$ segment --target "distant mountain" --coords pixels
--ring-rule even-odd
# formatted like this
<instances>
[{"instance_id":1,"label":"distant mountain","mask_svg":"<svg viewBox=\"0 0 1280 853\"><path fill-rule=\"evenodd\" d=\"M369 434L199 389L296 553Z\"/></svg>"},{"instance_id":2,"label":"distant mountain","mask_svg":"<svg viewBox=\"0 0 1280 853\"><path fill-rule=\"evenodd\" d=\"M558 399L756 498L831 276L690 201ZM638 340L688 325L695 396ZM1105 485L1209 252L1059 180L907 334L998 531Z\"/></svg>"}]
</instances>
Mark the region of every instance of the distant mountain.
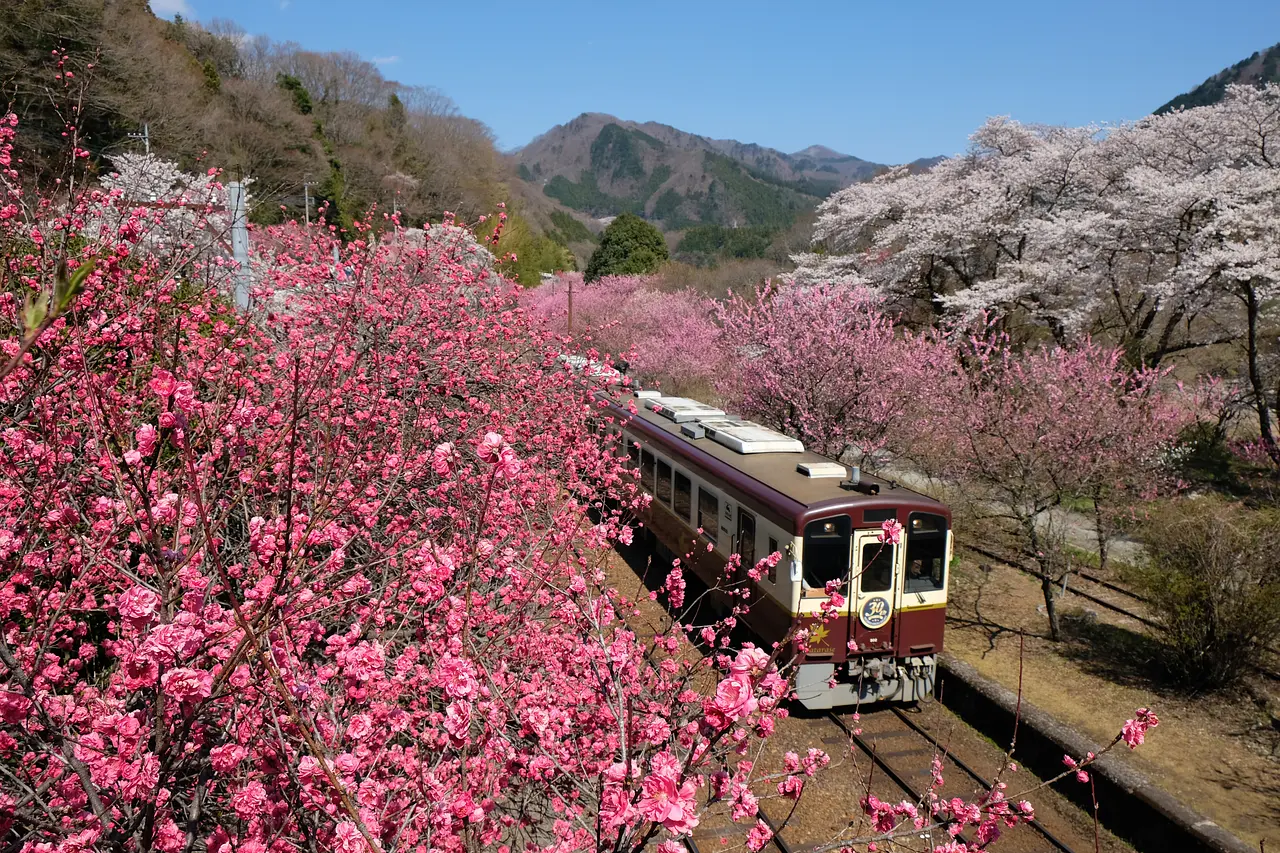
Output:
<instances>
[{"instance_id":1,"label":"distant mountain","mask_svg":"<svg viewBox=\"0 0 1280 853\"><path fill-rule=\"evenodd\" d=\"M630 211L644 216L670 232L701 224L776 230L785 228L833 191L873 176L886 167L815 144L792 155L752 143L707 138L654 122L637 123L598 113L585 113L565 124L556 126L513 154L519 177L568 208L598 219Z\"/></svg>"},{"instance_id":2,"label":"distant mountain","mask_svg":"<svg viewBox=\"0 0 1280 853\"><path fill-rule=\"evenodd\" d=\"M1263 51L1254 53L1249 57L1215 74L1190 91L1174 98L1156 110L1156 114L1166 113L1178 108L1188 108L1215 104L1222 100L1227 86L1231 84L1245 84L1262 85L1266 83L1280 83L1280 42Z\"/></svg>"}]
</instances>

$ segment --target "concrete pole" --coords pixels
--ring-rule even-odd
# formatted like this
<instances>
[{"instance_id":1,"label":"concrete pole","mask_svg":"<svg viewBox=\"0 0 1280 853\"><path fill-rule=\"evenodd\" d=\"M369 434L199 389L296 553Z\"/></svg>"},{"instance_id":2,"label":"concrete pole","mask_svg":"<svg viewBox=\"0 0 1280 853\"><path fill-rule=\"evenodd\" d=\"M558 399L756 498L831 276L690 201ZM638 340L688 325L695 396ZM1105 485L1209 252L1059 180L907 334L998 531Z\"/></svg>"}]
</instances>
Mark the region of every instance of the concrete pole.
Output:
<instances>
[{"instance_id":1,"label":"concrete pole","mask_svg":"<svg viewBox=\"0 0 1280 853\"><path fill-rule=\"evenodd\" d=\"M231 215L231 241L233 257L239 267L235 272L235 289L234 293L236 306L243 310L249 307L252 276L249 265L249 240L247 226L246 194L244 184L238 181L227 184L228 202L228 209Z\"/></svg>"}]
</instances>

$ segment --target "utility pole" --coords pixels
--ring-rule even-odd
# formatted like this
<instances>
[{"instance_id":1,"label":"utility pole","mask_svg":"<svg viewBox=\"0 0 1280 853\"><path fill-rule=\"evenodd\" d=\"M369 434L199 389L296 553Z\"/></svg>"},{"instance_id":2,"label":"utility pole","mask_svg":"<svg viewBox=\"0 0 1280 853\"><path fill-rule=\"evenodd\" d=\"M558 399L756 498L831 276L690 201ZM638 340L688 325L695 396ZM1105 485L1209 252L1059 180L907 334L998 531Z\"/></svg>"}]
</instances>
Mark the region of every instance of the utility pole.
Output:
<instances>
[{"instance_id":1,"label":"utility pole","mask_svg":"<svg viewBox=\"0 0 1280 853\"><path fill-rule=\"evenodd\" d=\"M144 122L144 127L142 133L128 133L126 137L133 139L141 139L144 143L144 150L146 155L150 156L149 124Z\"/></svg>"},{"instance_id":2,"label":"utility pole","mask_svg":"<svg viewBox=\"0 0 1280 853\"><path fill-rule=\"evenodd\" d=\"M249 243L247 225L246 193L244 184L238 181L227 184L228 206L231 217L231 227L230 232L233 256L237 264L234 293L236 305L241 309L247 309L249 305L252 280L249 261Z\"/></svg>"},{"instance_id":3,"label":"utility pole","mask_svg":"<svg viewBox=\"0 0 1280 853\"><path fill-rule=\"evenodd\" d=\"M568 332L572 335L573 327L573 276L568 276L568 316L567 320Z\"/></svg>"},{"instance_id":4,"label":"utility pole","mask_svg":"<svg viewBox=\"0 0 1280 853\"><path fill-rule=\"evenodd\" d=\"M304 179L303 183L304 191L304 201L305 211L304 216L306 225L310 225L310 202L309 187L315 184L310 179L308 174L304 174Z\"/></svg>"}]
</instances>

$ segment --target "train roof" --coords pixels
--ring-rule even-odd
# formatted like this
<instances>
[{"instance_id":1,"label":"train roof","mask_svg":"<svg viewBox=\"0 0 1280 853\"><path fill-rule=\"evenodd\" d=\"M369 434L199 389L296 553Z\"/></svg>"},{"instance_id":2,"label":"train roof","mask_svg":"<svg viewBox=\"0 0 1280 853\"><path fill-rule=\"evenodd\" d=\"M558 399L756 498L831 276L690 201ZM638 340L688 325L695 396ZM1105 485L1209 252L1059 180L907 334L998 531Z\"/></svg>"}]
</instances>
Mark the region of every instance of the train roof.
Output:
<instances>
[{"instance_id":1,"label":"train roof","mask_svg":"<svg viewBox=\"0 0 1280 853\"><path fill-rule=\"evenodd\" d=\"M949 515L946 506L936 500L894 482L861 472L860 483L879 487L879 494L869 494L840 485L851 476L849 467L804 448L800 442L768 428L687 398L667 397L640 390L634 400L637 410L633 416L622 410L623 426L645 434L667 446L682 460L702 468L783 515L798 520L822 513L863 506L869 508L894 506ZM626 393L621 402L625 406L633 396ZM802 473L802 466L812 473Z\"/></svg>"}]
</instances>

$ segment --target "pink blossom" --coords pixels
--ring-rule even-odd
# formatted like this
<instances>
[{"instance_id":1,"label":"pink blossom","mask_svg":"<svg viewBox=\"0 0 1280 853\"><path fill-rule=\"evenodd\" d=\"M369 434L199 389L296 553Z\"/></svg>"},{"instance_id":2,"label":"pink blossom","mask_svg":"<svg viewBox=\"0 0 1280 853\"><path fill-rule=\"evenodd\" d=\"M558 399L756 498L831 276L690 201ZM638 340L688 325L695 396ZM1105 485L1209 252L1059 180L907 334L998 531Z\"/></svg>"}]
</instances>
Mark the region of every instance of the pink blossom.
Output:
<instances>
[{"instance_id":1,"label":"pink blossom","mask_svg":"<svg viewBox=\"0 0 1280 853\"><path fill-rule=\"evenodd\" d=\"M1135 718L1126 721L1122 729L1122 738L1131 750L1143 743L1148 730L1157 726L1159 721L1156 715L1145 708L1140 708L1136 711Z\"/></svg>"},{"instance_id":2,"label":"pink blossom","mask_svg":"<svg viewBox=\"0 0 1280 853\"><path fill-rule=\"evenodd\" d=\"M334 827L334 847L335 853L370 853L363 836L355 823L343 820Z\"/></svg>"},{"instance_id":3,"label":"pink blossom","mask_svg":"<svg viewBox=\"0 0 1280 853\"><path fill-rule=\"evenodd\" d=\"M456 701L451 703L446 707L445 714L444 728L453 739L457 742L463 743L469 741L469 732L472 718L470 706L467 702Z\"/></svg>"},{"instance_id":4,"label":"pink blossom","mask_svg":"<svg viewBox=\"0 0 1280 853\"><path fill-rule=\"evenodd\" d=\"M773 831L761 820L757 820L756 823L748 833L746 844L747 848L752 851L760 851L773 837Z\"/></svg>"},{"instance_id":5,"label":"pink blossom","mask_svg":"<svg viewBox=\"0 0 1280 853\"><path fill-rule=\"evenodd\" d=\"M505 443L502 435L492 431L486 433L476 450L482 461L491 462L497 461Z\"/></svg>"},{"instance_id":6,"label":"pink blossom","mask_svg":"<svg viewBox=\"0 0 1280 853\"><path fill-rule=\"evenodd\" d=\"M231 801L232 808L242 820L248 820L252 818L261 816L267 805L267 792L262 783L257 781L249 781L238 789L232 796Z\"/></svg>"},{"instance_id":7,"label":"pink blossom","mask_svg":"<svg viewBox=\"0 0 1280 853\"><path fill-rule=\"evenodd\" d=\"M9 724L18 724L27 718L33 706L32 702L23 695L10 691L0 690L0 720Z\"/></svg>"},{"instance_id":8,"label":"pink blossom","mask_svg":"<svg viewBox=\"0 0 1280 853\"><path fill-rule=\"evenodd\" d=\"M1090 780L1088 773L1079 767L1078 763L1069 755L1065 755L1062 762L1069 768L1074 769L1077 780L1082 783L1086 783ZM1090 758L1093 756L1090 753Z\"/></svg>"},{"instance_id":9,"label":"pink blossom","mask_svg":"<svg viewBox=\"0 0 1280 853\"><path fill-rule=\"evenodd\" d=\"M181 411L189 414L195 411L195 393L192 383L188 381L179 381L174 386L173 390L175 406Z\"/></svg>"},{"instance_id":10,"label":"pink blossom","mask_svg":"<svg viewBox=\"0 0 1280 853\"><path fill-rule=\"evenodd\" d=\"M878 542L897 545L901 543L903 527L896 519L887 519L881 523L881 531L876 538Z\"/></svg>"},{"instance_id":11,"label":"pink blossom","mask_svg":"<svg viewBox=\"0 0 1280 853\"><path fill-rule=\"evenodd\" d=\"M347 737L358 741L367 738L374 730L374 725L370 716L366 714L357 714L352 716L347 725Z\"/></svg>"},{"instance_id":12,"label":"pink blossom","mask_svg":"<svg viewBox=\"0 0 1280 853\"><path fill-rule=\"evenodd\" d=\"M450 471L452 466L455 454L455 448L452 442L443 442L435 447L432 454L432 467L434 472L441 476L447 475Z\"/></svg>"},{"instance_id":13,"label":"pink blossom","mask_svg":"<svg viewBox=\"0 0 1280 853\"><path fill-rule=\"evenodd\" d=\"M735 674L742 674L757 678L763 676L768 670L770 663L770 655L763 650L752 645L747 645L738 653L730 666L730 671Z\"/></svg>"},{"instance_id":14,"label":"pink blossom","mask_svg":"<svg viewBox=\"0 0 1280 853\"><path fill-rule=\"evenodd\" d=\"M696 812L696 782L692 779L679 786L675 776L669 772L653 772L641 782L642 793L638 805L640 817L659 823L672 832L678 834L688 834L698 823Z\"/></svg>"},{"instance_id":15,"label":"pink blossom","mask_svg":"<svg viewBox=\"0 0 1280 853\"><path fill-rule=\"evenodd\" d=\"M748 715L756 710L758 703L754 695L754 689L748 676L744 673L738 673L722 680L718 685L715 696L711 703L713 709L728 720L732 721Z\"/></svg>"},{"instance_id":16,"label":"pink blossom","mask_svg":"<svg viewBox=\"0 0 1280 853\"><path fill-rule=\"evenodd\" d=\"M600 811L602 820L607 830L615 830L627 824L633 820L636 810L631 801L631 793L620 786L610 785L605 787L602 793Z\"/></svg>"},{"instance_id":17,"label":"pink blossom","mask_svg":"<svg viewBox=\"0 0 1280 853\"><path fill-rule=\"evenodd\" d=\"M137 428L135 435L135 443L138 451L144 456L150 455L153 451L158 437L158 433L155 427L150 424L145 424Z\"/></svg>"},{"instance_id":18,"label":"pink blossom","mask_svg":"<svg viewBox=\"0 0 1280 853\"><path fill-rule=\"evenodd\" d=\"M161 678L161 685L165 692L177 699L184 702L205 699L211 696L213 677L210 672L188 668L178 668L166 672Z\"/></svg>"},{"instance_id":19,"label":"pink blossom","mask_svg":"<svg viewBox=\"0 0 1280 853\"><path fill-rule=\"evenodd\" d=\"M150 389L154 394L162 399L166 399L173 394L177 386L176 381L172 373L162 368L158 368L153 372L150 384Z\"/></svg>"},{"instance_id":20,"label":"pink blossom","mask_svg":"<svg viewBox=\"0 0 1280 853\"><path fill-rule=\"evenodd\" d=\"M117 597L116 602L117 611L122 618L128 621L136 627L141 627L147 624L153 619L160 604L160 596L149 588L140 586L133 586Z\"/></svg>"},{"instance_id":21,"label":"pink blossom","mask_svg":"<svg viewBox=\"0 0 1280 853\"><path fill-rule=\"evenodd\" d=\"M213 748L210 752L211 763L216 771L220 773L232 773L242 761L249 756L248 750L237 744L225 744Z\"/></svg>"}]
</instances>

